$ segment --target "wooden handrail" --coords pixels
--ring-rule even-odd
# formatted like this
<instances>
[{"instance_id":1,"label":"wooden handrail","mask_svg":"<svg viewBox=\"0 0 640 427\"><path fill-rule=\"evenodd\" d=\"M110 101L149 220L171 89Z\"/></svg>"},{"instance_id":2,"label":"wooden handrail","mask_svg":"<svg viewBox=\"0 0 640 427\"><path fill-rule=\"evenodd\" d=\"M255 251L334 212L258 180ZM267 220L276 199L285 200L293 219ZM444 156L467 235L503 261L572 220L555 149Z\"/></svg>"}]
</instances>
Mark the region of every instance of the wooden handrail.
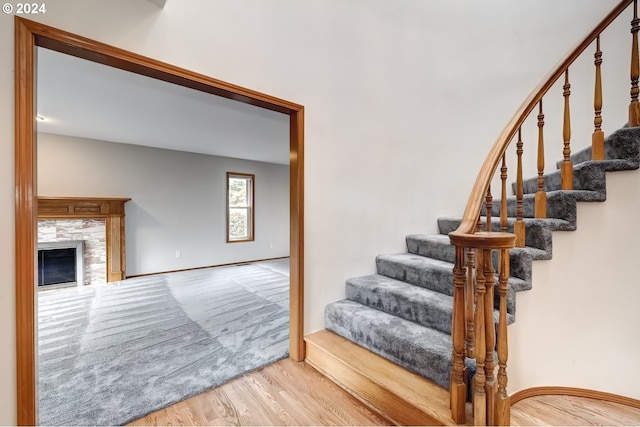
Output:
<instances>
[{"instance_id":1,"label":"wooden handrail","mask_svg":"<svg viewBox=\"0 0 640 427\"><path fill-rule=\"evenodd\" d=\"M520 127L543 97L568 68L597 37L610 24L631 4L633 0L623 0L600 21L597 26L586 35L581 42L577 43L530 94L518 109L498 137L488 154L479 172L466 206L461 224L451 235L473 234L482 207L485 196L498 165L504 153Z\"/></svg>"}]
</instances>

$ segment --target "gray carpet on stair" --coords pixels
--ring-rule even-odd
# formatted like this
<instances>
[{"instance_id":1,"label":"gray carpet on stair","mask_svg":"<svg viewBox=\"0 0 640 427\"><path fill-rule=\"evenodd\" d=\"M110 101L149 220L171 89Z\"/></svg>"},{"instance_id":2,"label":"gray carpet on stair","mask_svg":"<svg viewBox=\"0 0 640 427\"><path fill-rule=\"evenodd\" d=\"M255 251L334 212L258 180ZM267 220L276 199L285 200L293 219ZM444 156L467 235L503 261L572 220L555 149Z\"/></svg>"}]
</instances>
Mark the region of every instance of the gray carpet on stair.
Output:
<instances>
[{"instance_id":1,"label":"gray carpet on stair","mask_svg":"<svg viewBox=\"0 0 640 427\"><path fill-rule=\"evenodd\" d=\"M200 393L245 373L287 357L289 345L289 259L283 259L236 266L231 266L141 277L105 285L38 292L39 358L39 423L43 425L121 425L159 409Z\"/></svg>"},{"instance_id":2,"label":"gray carpet on stair","mask_svg":"<svg viewBox=\"0 0 640 427\"><path fill-rule=\"evenodd\" d=\"M347 280L346 291L348 299L376 309L446 333L451 333L452 298L447 295L384 276L376 274Z\"/></svg>"},{"instance_id":3,"label":"gray carpet on stair","mask_svg":"<svg viewBox=\"0 0 640 427\"><path fill-rule=\"evenodd\" d=\"M450 335L431 329L422 327L414 323L351 301L345 300L328 305L326 309L326 328L377 353L382 355L388 359L432 380L443 387L448 387L451 362L451 339Z\"/></svg>"}]
</instances>

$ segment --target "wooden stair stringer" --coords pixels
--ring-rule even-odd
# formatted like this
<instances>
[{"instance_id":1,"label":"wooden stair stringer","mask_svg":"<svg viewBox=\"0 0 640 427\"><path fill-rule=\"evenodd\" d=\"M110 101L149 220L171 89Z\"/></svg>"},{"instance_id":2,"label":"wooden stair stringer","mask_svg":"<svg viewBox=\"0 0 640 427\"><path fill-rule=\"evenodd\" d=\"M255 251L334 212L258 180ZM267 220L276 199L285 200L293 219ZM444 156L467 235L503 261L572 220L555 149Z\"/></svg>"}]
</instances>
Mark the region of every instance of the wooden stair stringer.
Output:
<instances>
[{"instance_id":1,"label":"wooden stair stringer","mask_svg":"<svg viewBox=\"0 0 640 427\"><path fill-rule=\"evenodd\" d=\"M430 381L328 330L322 330L305 336L306 350L306 357L305 361L321 373L336 383L371 409L397 425L456 425L451 416L449 397L449 391Z\"/></svg>"}]
</instances>

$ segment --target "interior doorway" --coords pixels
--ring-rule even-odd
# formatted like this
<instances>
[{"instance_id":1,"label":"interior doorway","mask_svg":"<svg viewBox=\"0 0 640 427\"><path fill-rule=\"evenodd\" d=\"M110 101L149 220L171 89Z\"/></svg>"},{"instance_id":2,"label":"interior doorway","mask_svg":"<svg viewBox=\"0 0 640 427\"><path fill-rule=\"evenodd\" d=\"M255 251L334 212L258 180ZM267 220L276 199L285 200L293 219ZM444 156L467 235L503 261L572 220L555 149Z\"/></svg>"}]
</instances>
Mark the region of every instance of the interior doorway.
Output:
<instances>
[{"instance_id":1,"label":"interior doorway","mask_svg":"<svg viewBox=\"0 0 640 427\"><path fill-rule=\"evenodd\" d=\"M290 199L290 357L295 360L304 360L303 323L303 236L304 214L303 200L304 174L304 108L300 105L205 76L41 24L15 17L15 166L16 200L15 239L16 247L16 328L17 370L17 412L19 425L33 425L37 422L36 383L36 349L35 298L37 238L36 228L37 220L36 145L35 129L36 109L35 101L36 47L43 47L73 56L201 91L289 115Z\"/></svg>"}]
</instances>

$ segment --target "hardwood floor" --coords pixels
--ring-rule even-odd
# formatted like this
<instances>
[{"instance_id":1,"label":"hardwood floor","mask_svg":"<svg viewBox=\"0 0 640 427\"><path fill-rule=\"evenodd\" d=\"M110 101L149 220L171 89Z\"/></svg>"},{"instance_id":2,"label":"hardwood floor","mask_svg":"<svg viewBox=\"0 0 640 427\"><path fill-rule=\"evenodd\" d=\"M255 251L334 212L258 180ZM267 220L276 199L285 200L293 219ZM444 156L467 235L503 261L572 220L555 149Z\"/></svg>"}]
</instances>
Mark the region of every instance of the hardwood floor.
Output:
<instances>
[{"instance_id":1,"label":"hardwood floor","mask_svg":"<svg viewBox=\"0 0 640 427\"><path fill-rule=\"evenodd\" d=\"M526 398L512 405L511 412L511 424L515 426L532 426L553 425L574 426L597 425L620 426L640 426L640 409L616 403L595 399L580 397L556 395L545 395Z\"/></svg>"},{"instance_id":2,"label":"hardwood floor","mask_svg":"<svg viewBox=\"0 0 640 427\"><path fill-rule=\"evenodd\" d=\"M306 363L285 359L236 379L226 384L146 416L129 424L133 426L220 425L232 426L277 425L352 425L369 426L393 424L373 412ZM511 406L511 424L515 426L545 426L552 425L573 426L596 425L625 426L640 425L640 409L596 399L556 395L544 395L524 399Z\"/></svg>"},{"instance_id":3,"label":"hardwood floor","mask_svg":"<svg viewBox=\"0 0 640 427\"><path fill-rule=\"evenodd\" d=\"M384 425L392 425L386 420L375 414L346 392L305 363L285 359L264 368L236 379L224 385L151 414L130 424L134 426L153 425L238 425L357 425L361 426Z\"/></svg>"}]
</instances>

